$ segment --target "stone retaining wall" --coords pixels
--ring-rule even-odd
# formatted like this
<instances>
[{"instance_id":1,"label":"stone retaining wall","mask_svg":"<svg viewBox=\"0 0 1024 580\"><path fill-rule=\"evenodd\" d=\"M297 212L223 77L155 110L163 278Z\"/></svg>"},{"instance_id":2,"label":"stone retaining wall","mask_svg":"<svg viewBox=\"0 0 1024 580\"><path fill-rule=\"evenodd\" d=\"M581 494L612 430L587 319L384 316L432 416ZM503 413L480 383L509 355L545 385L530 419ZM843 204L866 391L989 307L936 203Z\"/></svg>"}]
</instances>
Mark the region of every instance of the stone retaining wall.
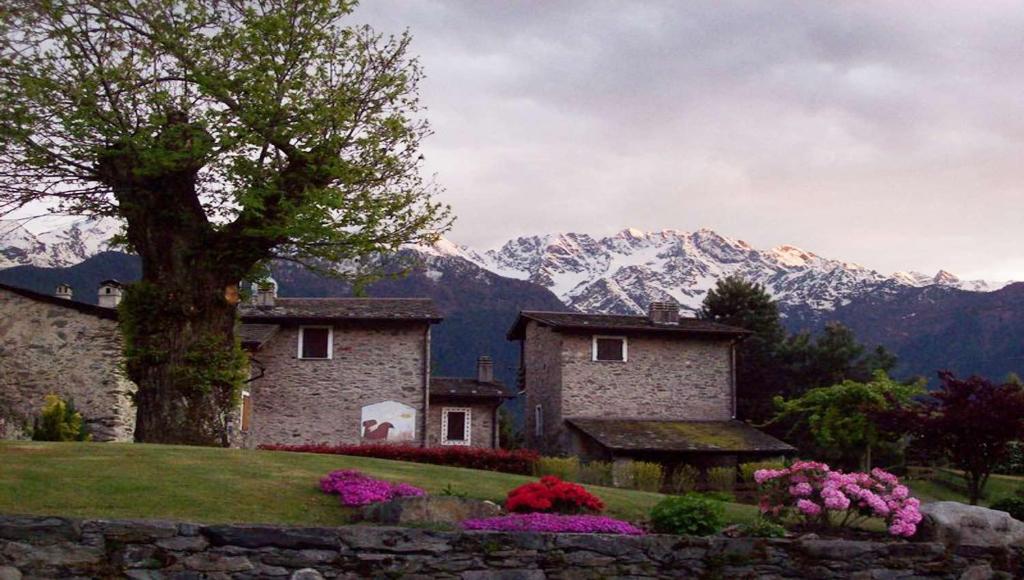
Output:
<instances>
[{"instance_id":1,"label":"stone retaining wall","mask_svg":"<svg viewBox=\"0 0 1024 580\"><path fill-rule=\"evenodd\" d=\"M158 578L308 578L422 577L536 579L546 578L679 577L728 578L782 577L843 578L989 578L1001 571L1007 577L1024 577L1021 550L949 550L941 543L739 539L660 536L632 537L589 535L515 534L485 532L452 532L386 527L294 528L232 525L212 526L154 521L69 520L61 517L0 517L0 579L9 580L23 577Z\"/></svg>"}]
</instances>

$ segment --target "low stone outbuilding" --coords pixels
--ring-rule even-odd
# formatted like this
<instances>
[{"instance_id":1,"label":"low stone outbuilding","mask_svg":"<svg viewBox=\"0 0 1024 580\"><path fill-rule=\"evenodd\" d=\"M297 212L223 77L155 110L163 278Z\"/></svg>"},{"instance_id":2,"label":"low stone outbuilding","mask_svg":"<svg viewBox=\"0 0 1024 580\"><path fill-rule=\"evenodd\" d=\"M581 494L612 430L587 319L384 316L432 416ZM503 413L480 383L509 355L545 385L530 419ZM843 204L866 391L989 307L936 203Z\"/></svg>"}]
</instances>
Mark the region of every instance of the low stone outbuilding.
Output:
<instances>
[{"instance_id":1,"label":"low stone outbuilding","mask_svg":"<svg viewBox=\"0 0 1024 580\"><path fill-rule=\"evenodd\" d=\"M487 448L498 448L500 444L498 433L498 411L502 403L515 396L503 384L495 380L493 372L493 363L489 356L480 356L477 366L477 377L431 377L430 382L430 401L428 446L467 446Z\"/></svg>"}]
</instances>

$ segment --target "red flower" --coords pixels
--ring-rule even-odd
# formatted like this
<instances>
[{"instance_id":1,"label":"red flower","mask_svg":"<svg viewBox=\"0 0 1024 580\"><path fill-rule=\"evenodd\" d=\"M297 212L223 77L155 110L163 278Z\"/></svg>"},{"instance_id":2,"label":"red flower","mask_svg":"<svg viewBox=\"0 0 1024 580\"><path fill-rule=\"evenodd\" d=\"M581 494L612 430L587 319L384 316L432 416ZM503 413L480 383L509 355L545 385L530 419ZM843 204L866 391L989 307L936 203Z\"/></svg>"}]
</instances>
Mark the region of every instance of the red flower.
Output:
<instances>
[{"instance_id":1,"label":"red flower","mask_svg":"<svg viewBox=\"0 0 1024 580\"><path fill-rule=\"evenodd\" d=\"M513 489L508 495L505 508L512 512L526 513L537 512L574 513L589 512L601 512L604 508L603 502L580 485L563 481L553 476L545 476L538 482L528 483Z\"/></svg>"}]
</instances>

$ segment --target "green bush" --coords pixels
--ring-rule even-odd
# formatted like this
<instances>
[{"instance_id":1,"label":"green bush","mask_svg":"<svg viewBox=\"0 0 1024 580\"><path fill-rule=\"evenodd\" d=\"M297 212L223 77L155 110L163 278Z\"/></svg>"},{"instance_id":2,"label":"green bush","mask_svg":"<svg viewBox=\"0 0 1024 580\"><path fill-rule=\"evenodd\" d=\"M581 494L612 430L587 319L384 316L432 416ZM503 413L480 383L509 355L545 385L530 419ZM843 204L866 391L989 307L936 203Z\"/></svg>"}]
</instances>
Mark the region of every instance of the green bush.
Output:
<instances>
[{"instance_id":1,"label":"green bush","mask_svg":"<svg viewBox=\"0 0 1024 580\"><path fill-rule=\"evenodd\" d=\"M633 487L639 490L656 492L660 490L663 477L663 468L661 464L653 462L634 461L631 465L633 473Z\"/></svg>"},{"instance_id":2,"label":"green bush","mask_svg":"<svg viewBox=\"0 0 1024 580\"><path fill-rule=\"evenodd\" d=\"M710 535L719 531L724 525L725 504L720 501L696 494L689 494L681 496L672 496L666 498L652 508L650 516L654 530L659 533L702 536Z\"/></svg>"},{"instance_id":3,"label":"green bush","mask_svg":"<svg viewBox=\"0 0 1024 580\"><path fill-rule=\"evenodd\" d=\"M579 471L579 482L592 485L609 486L613 485L613 463L604 461L591 461L580 466Z\"/></svg>"},{"instance_id":4,"label":"green bush","mask_svg":"<svg viewBox=\"0 0 1024 580\"><path fill-rule=\"evenodd\" d=\"M580 462L578 457L541 457L535 465L535 474L539 477L550 475L556 476L564 481L575 482L579 480Z\"/></svg>"},{"instance_id":5,"label":"green bush","mask_svg":"<svg viewBox=\"0 0 1024 580\"><path fill-rule=\"evenodd\" d=\"M736 467L728 466L710 468L707 471L707 481L709 489L716 491L731 491L735 488L736 482Z\"/></svg>"},{"instance_id":6,"label":"green bush","mask_svg":"<svg viewBox=\"0 0 1024 580\"><path fill-rule=\"evenodd\" d=\"M998 500L990 505L990 509L1007 512L1015 519L1020 521L1024 521L1024 497L1018 496L1012 496Z\"/></svg>"},{"instance_id":7,"label":"green bush","mask_svg":"<svg viewBox=\"0 0 1024 580\"><path fill-rule=\"evenodd\" d=\"M744 483L752 485L756 485L754 477L755 472L762 469L771 469L780 470L785 467L784 461L780 459L775 460L741 463L739 467L741 478Z\"/></svg>"},{"instance_id":8,"label":"green bush","mask_svg":"<svg viewBox=\"0 0 1024 580\"><path fill-rule=\"evenodd\" d=\"M672 473L669 479L669 487L672 492L676 494L684 494L692 492L696 490L700 475L700 470L696 467L684 464L675 469Z\"/></svg>"},{"instance_id":9,"label":"green bush","mask_svg":"<svg viewBox=\"0 0 1024 580\"><path fill-rule=\"evenodd\" d=\"M32 439L36 441L88 441L91 437L81 415L76 411L72 400L65 402L58 395L50 394L45 397L45 402L41 413L34 421L32 432Z\"/></svg>"},{"instance_id":10,"label":"green bush","mask_svg":"<svg viewBox=\"0 0 1024 580\"><path fill-rule=\"evenodd\" d=\"M613 481L617 487L659 492L663 476L663 469L660 463L637 461L625 461L613 463Z\"/></svg>"},{"instance_id":11,"label":"green bush","mask_svg":"<svg viewBox=\"0 0 1024 580\"><path fill-rule=\"evenodd\" d=\"M739 530L740 534L745 537L766 538L781 538L786 536L786 529L781 525L763 518L759 517L754 522L740 525Z\"/></svg>"}]
</instances>

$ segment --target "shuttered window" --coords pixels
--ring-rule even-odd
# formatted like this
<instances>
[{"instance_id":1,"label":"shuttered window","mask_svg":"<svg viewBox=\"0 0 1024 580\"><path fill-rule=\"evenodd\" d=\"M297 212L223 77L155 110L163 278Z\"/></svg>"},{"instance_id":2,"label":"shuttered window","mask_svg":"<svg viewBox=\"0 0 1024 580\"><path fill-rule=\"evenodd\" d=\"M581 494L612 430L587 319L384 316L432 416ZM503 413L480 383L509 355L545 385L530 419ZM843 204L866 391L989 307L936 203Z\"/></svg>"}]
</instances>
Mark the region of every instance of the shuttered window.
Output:
<instances>
[{"instance_id":1,"label":"shuttered window","mask_svg":"<svg viewBox=\"0 0 1024 580\"><path fill-rule=\"evenodd\" d=\"M301 327L300 332L299 357L303 359L326 359L331 358L331 345L332 341L331 328L327 327Z\"/></svg>"}]
</instances>

